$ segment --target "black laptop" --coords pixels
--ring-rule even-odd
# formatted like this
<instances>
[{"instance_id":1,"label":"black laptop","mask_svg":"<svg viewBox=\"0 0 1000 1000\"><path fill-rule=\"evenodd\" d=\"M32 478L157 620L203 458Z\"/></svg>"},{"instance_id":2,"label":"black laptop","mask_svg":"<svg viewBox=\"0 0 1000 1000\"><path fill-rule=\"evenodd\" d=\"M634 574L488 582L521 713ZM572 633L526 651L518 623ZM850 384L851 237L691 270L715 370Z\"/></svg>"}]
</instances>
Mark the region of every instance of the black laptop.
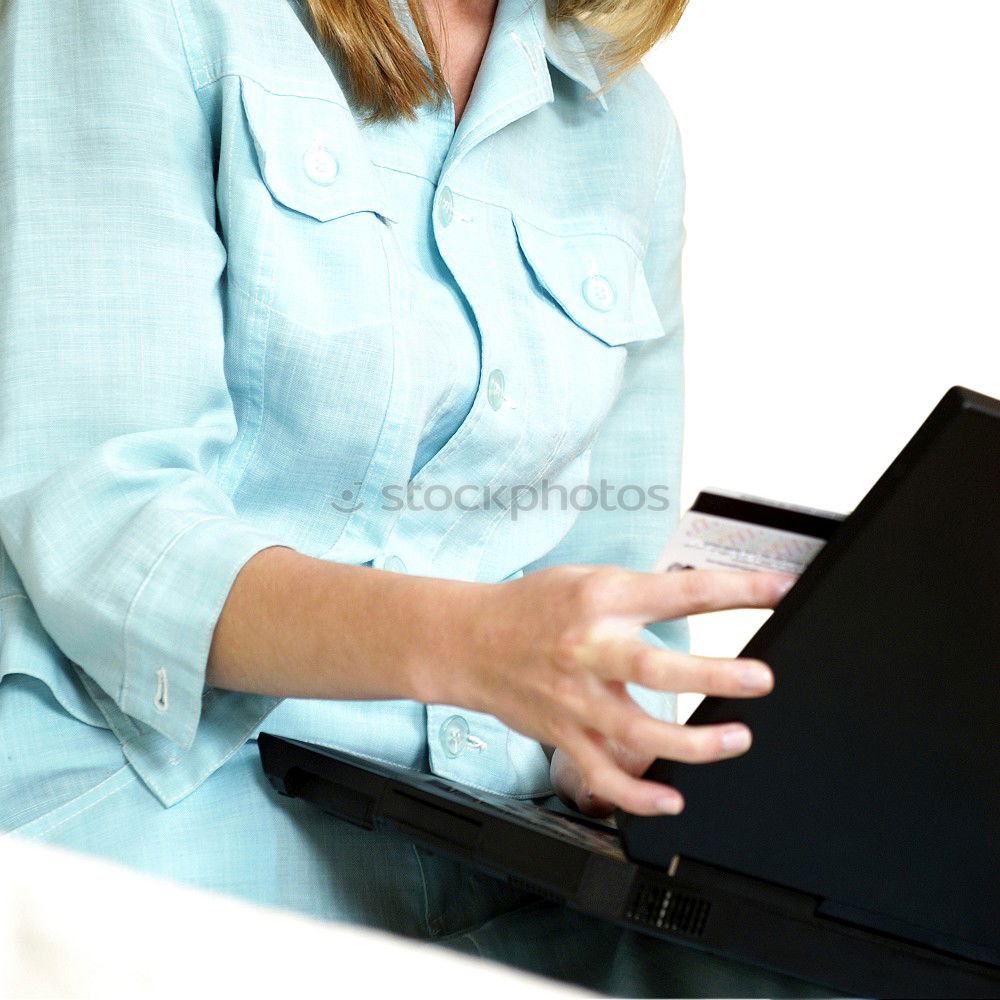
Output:
<instances>
[{"instance_id":1,"label":"black laptop","mask_svg":"<svg viewBox=\"0 0 1000 1000\"><path fill-rule=\"evenodd\" d=\"M744 756L708 764L654 763L646 775L679 788L687 804L681 815L649 817L615 813L616 826L524 801L467 789L435 776L386 766L328 749L263 733L258 741L264 769L275 788L364 827L393 826L420 843L590 914L660 937L776 970L855 995L889 997L1000 997L1000 401L956 385L948 392L852 513L845 518L742 652L770 663L777 681L770 695L753 699L705 698L688 721L695 724L739 720L751 726L755 743Z\"/></svg>"}]
</instances>

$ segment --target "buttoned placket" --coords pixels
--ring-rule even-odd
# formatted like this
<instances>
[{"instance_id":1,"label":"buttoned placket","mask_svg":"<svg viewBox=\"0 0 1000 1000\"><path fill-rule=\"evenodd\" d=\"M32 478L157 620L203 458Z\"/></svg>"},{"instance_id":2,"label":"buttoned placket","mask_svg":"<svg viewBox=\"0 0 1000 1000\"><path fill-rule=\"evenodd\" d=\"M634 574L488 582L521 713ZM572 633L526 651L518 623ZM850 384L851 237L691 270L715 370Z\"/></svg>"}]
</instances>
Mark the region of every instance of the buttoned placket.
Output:
<instances>
[{"instance_id":1,"label":"buttoned placket","mask_svg":"<svg viewBox=\"0 0 1000 1000\"><path fill-rule=\"evenodd\" d=\"M432 230L439 252L476 316L480 342L480 380L473 406L452 437L418 474L411 486L438 481L457 471L463 457L457 445L484 427L499 457L522 441L525 421L532 415L519 406L516 377L518 358L504 356L511 348L502 337L491 336L492 301L479 293L482 271L475 266L477 255L488 251L488 234L482 229L476 201L462 195L463 164L497 132L555 98L546 60L546 44L572 47L578 38L571 32L555 33L544 19L544 0L527 9L521 0L500 0L476 84L443 158L432 208ZM496 770L535 768L539 776L538 794L544 792L548 769L541 748L534 744L533 762L508 760L513 740L507 727L492 716L449 705L427 705L426 711L429 764L434 773L471 785L480 784L486 766ZM455 529L474 514L459 510L415 514L406 509L399 513L385 537L382 551L372 565L392 571L466 579L475 577L486 535L479 541ZM600 274L590 274L585 296L599 310L613 297L613 291ZM588 62L581 68L556 54L556 64L590 90L599 84ZM392 0L426 65L426 57L407 12L398 7L402 0ZM532 741L518 736L522 756ZM488 523L480 510L476 526L485 529ZM438 540L429 554L426 542L432 537Z\"/></svg>"},{"instance_id":2,"label":"buttoned placket","mask_svg":"<svg viewBox=\"0 0 1000 1000\"><path fill-rule=\"evenodd\" d=\"M489 303L477 301L476 283L481 277L468 262L476 260L478 230L475 203L460 194L462 163L467 155L500 129L553 99L554 94L544 58L543 43L537 24L537 7L527 13L521 0L500 0L489 40L473 91L443 160L432 208L433 233L439 252L476 315L489 315ZM463 437L490 413L497 419L512 421L519 407L516 389L509 374L517 365L500 355L504 345L491 337L490 322L480 322L480 384L472 408L452 440ZM464 577L478 561L477 551L456 552L431 566L419 552L407 546L408 515L402 511L386 538L383 555L373 563L380 567L393 557L413 572ZM426 465L412 485L430 482L445 469L445 458L455 453L448 445ZM401 0L392 3L426 66L426 55ZM441 518L440 531L446 534L466 512L452 512L451 524Z\"/></svg>"}]
</instances>

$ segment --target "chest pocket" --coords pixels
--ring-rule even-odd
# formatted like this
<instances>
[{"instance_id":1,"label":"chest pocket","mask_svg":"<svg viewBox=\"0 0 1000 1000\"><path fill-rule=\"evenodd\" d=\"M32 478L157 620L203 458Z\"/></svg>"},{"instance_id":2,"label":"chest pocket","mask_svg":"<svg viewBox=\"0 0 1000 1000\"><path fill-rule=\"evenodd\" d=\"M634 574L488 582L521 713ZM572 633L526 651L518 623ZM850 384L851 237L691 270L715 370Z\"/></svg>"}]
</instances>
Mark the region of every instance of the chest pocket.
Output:
<instances>
[{"instance_id":1,"label":"chest pocket","mask_svg":"<svg viewBox=\"0 0 1000 1000\"><path fill-rule=\"evenodd\" d=\"M314 554L330 549L349 515L331 504L331 498L364 482L379 448L393 395L398 319L402 310L394 210L378 168L371 161L359 126L348 107L336 100L270 91L248 77L240 77L239 127L233 127L228 177L221 183L228 254L227 378L243 435L231 454L231 468L246 470L234 492L234 504L261 525L279 528L295 547Z\"/></svg>"},{"instance_id":2,"label":"chest pocket","mask_svg":"<svg viewBox=\"0 0 1000 1000\"><path fill-rule=\"evenodd\" d=\"M539 285L580 328L608 345L615 346L664 336L665 331L645 278L640 256L624 241L613 235L597 233L571 234L554 234L516 216L512 216L519 245Z\"/></svg>"},{"instance_id":3,"label":"chest pocket","mask_svg":"<svg viewBox=\"0 0 1000 1000\"><path fill-rule=\"evenodd\" d=\"M241 97L263 180L273 198L285 207L324 223L356 212L374 212L384 221L397 221L390 209L387 196L376 169L366 154L350 110L340 103L322 98L280 94L267 90L248 77L241 79Z\"/></svg>"}]
</instances>

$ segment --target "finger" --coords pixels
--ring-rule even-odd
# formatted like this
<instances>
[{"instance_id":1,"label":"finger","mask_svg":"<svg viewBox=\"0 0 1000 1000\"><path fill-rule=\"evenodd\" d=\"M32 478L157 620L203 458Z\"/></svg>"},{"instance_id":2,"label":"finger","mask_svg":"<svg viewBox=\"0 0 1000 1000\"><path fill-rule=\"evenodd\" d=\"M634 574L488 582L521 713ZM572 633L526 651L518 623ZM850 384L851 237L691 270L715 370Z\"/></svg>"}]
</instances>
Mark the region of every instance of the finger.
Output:
<instances>
[{"instance_id":1,"label":"finger","mask_svg":"<svg viewBox=\"0 0 1000 1000\"><path fill-rule=\"evenodd\" d=\"M636 752L625 747L616 741L605 737L605 743L609 751L626 772L634 776L638 776L644 773L657 758L649 754ZM629 697L626 691L625 697Z\"/></svg>"},{"instance_id":2,"label":"finger","mask_svg":"<svg viewBox=\"0 0 1000 1000\"><path fill-rule=\"evenodd\" d=\"M579 808L579 803L586 793L575 762L566 753L561 747L556 749L550 764L550 776L554 790L562 802L571 808Z\"/></svg>"},{"instance_id":3,"label":"finger","mask_svg":"<svg viewBox=\"0 0 1000 1000\"><path fill-rule=\"evenodd\" d=\"M613 812L614 804L593 794L586 785L575 763L564 752L561 765L553 776L553 785L560 799L567 805L586 815L602 818L609 816Z\"/></svg>"},{"instance_id":4,"label":"finger","mask_svg":"<svg viewBox=\"0 0 1000 1000\"><path fill-rule=\"evenodd\" d=\"M566 804L589 816L608 817L615 807L613 803L595 794L586 787L576 764L566 753L564 749L559 748L553 756L551 775L554 789L561 800ZM604 745L611 756L629 775L636 776L645 773L655 758L636 754L605 738Z\"/></svg>"},{"instance_id":5,"label":"finger","mask_svg":"<svg viewBox=\"0 0 1000 1000\"><path fill-rule=\"evenodd\" d=\"M626 773L634 777L644 774L656 759L645 753L636 753L623 747L615 741L604 738L604 745L614 760L616 760ZM578 796L578 808L589 815L603 817L610 815L614 808L612 803L596 795L589 788L581 787Z\"/></svg>"},{"instance_id":6,"label":"finger","mask_svg":"<svg viewBox=\"0 0 1000 1000\"><path fill-rule=\"evenodd\" d=\"M584 787L597 801L618 806L635 815L677 814L684 807L683 796L670 786L633 777L625 771L608 750L600 734L581 730L575 732L564 740L562 748L573 760L578 770Z\"/></svg>"},{"instance_id":7,"label":"finger","mask_svg":"<svg viewBox=\"0 0 1000 1000\"><path fill-rule=\"evenodd\" d=\"M586 790L577 798L576 807L579 811L586 815L598 818L606 818L612 814L615 808L614 803L594 795L590 790Z\"/></svg>"},{"instance_id":8,"label":"finger","mask_svg":"<svg viewBox=\"0 0 1000 1000\"><path fill-rule=\"evenodd\" d=\"M613 812L614 804L594 795L585 785L574 763L568 758L553 777L553 785L560 800L566 805L586 815L605 819Z\"/></svg>"},{"instance_id":9,"label":"finger","mask_svg":"<svg viewBox=\"0 0 1000 1000\"><path fill-rule=\"evenodd\" d=\"M641 639L626 639L611 637L585 640L588 647L581 658L598 676L606 680L632 682L651 689L681 692L689 692L728 697L757 697L773 690L774 678L770 667L760 659L708 657L659 648Z\"/></svg>"},{"instance_id":10,"label":"finger","mask_svg":"<svg viewBox=\"0 0 1000 1000\"><path fill-rule=\"evenodd\" d=\"M606 692L601 696L593 697L582 711L578 710L574 715L578 726L596 733L639 758L666 759L687 763L705 763L731 758L746 752L752 743L752 734L747 726L738 722L701 725L684 725L657 719L647 713L626 694L622 697ZM615 761L621 769L626 769L620 761Z\"/></svg>"},{"instance_id":11,"label":"finger","mask_svg":"<svg viewBox=\"0 0 1000 1000\"><path fill-rule=\"evenodd\" d=\"M580 728L594 731L602 737L613 741L624 750L639 757L663 758L688 763L703 763L730 758L746 752L751 745L752 735L748 727L738 722L701 725L684 725L655 718L642 709L629 694L623 683L616 681L604 683L594 676L583 675L573 679L572 694L564 684L560 702L561 712Z\"/></svg>"},{"instance_id":12,"label":"finger","mask_svg":"<svg viewBox=\"0 0 1000 1000\"><path fill-rule=\"evenodd\" d=\"M738 608L771 608L781 599L797 578L786 574L761 571L692 569L672 572L635 572L609 592L615 606L610 613L633 614L646 623L720 610Z\"/></svg>"}]
</instances>

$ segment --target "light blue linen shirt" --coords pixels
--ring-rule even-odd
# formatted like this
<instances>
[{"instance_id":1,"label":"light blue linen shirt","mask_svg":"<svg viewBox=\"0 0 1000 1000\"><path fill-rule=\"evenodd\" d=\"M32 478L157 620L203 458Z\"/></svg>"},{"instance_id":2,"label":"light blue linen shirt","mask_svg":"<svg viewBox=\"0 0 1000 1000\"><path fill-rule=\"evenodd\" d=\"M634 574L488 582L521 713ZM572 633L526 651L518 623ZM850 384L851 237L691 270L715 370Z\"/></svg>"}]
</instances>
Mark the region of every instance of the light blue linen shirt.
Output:
<instances>
[{"instance_id":1,"label":"light blue linen shirt","mask_svg":"<svg viewBox=\"0 0 1000 1000\"><path fill-rule=\"evenodd\" d=\"M592 33L579 24L551 25L541 0L502 0L470 101L455 130L452 104L422 106L415 120L367 126L348 98L334 58L319 46L304 6L284 0L106 0L100 3L7 0L0 18L0 672L33 674L79 719L115 732L132 767L165 806L188 795L261 728L327 744L508 794L530 796L550 792L547 762L539 745L490 716L443 704L285 700L206 687L205 669L214 627L237 572L257 551L278 544L321 559L451 579L501 582L556 563L610 563L648 571L676 521L682 428L682 324L680 270L684 184L680 139L670 105L642 66L594 100L603 73L582 48ZM650 626L647 641L687 649L684 619ZM675 719L675 696L630 688L653 715ZM404 3L393 6L425 60Z\"/></svg>"}]
</instances>

